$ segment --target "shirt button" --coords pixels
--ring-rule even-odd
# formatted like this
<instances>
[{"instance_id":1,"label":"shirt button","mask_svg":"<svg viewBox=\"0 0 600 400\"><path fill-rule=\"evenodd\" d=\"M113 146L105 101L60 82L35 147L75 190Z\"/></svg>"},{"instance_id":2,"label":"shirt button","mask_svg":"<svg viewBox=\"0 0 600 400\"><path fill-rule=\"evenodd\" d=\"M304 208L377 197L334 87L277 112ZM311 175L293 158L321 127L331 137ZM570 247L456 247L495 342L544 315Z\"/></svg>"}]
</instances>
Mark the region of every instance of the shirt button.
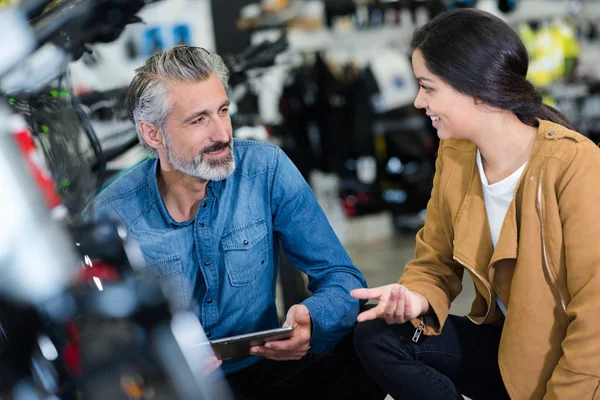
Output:
<instances>
[{"instance_id":1,"label":"shirt button","mask_svg":"<svg viewBox=\"0 0 600 400\"><path fill-rule=\"evenodd\" d=\"M211 299L213 298L208 298L207 301L208 304L211 304L213 300Z\"/></svg>"},{"instance_id":2,"label":"shirt button","mask_svg":"<svg viewBox=\"0 0 600 400\"><path fill-rule=\"evenodd\" d=\"M208 266L212 263L211 262L210 260L206 260L204 263L205 266Z\"/></svg>"},{"instance_id":3,"label":"shirt button","mask_svg":"<svg viewBox=\"0 0 600 400\"><path fill-rule=\"evenodd\" d=\"M210 338L211 337L211 333L209 332L207 332L206 335L207 338Z\"/></svg>"},{"instance_id":4,"label":"shirt button","mask_svg":"<svg viewBox=\"0 0 600 400\"><path fill-rule=\"evenodd\" d=\"M202 222L199 222L198 225L201 229L202 228L206 225Z\"/></svg>"},{"instance_id":5,"label":"shirt button","mask_svg":"<svg viewBox=\"0 0 600 400\"><path fill-rule=\"evenodd\" d=\"M243 243L243 245L248 245L249 243L249 241L248 240L244 240Z\"/></svg>"},{"instance_id":6,"label":"shirt button","mask_svg":"<svg viewBox=\"0 0 600 400\"><path fill-rule=\"evenodd\" d=\"M552 131L548 133L548 136L552 137L555 136L556 132L555 134L555 131Z\"/></svg>"},{"instance_id":7,"label":"shirt button","mask_svg":"<svg viewBox=\"0 0 600 400\"><path fill-rule=\"evenodd\" d=\"M203 204L202 202L202 207L205 208L207 207L207 203L205 201Z\"/></svg>"}]
</instances>

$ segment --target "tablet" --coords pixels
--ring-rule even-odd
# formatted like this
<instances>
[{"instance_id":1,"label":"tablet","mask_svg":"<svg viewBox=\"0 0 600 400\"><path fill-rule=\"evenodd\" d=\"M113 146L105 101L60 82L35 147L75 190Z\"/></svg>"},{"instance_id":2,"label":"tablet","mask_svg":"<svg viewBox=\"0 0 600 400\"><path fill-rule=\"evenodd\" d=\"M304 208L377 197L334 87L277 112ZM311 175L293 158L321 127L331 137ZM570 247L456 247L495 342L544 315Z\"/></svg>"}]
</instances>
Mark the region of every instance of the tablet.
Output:
<instances>
[{"instance_id":1,"label":"tablet","mask_svg":"<svg viewBox=\"0 0 600 400\"><path fill-rule=\"evenodd\" d=\"M290 338L293 333L293 327L284 327L280 328L239 335L210 341L210 343L215 354L220 360L224 360L247 357L249 354L250 347L261 345L269 341L281 340Z\"/></svg>"}]
</instances>

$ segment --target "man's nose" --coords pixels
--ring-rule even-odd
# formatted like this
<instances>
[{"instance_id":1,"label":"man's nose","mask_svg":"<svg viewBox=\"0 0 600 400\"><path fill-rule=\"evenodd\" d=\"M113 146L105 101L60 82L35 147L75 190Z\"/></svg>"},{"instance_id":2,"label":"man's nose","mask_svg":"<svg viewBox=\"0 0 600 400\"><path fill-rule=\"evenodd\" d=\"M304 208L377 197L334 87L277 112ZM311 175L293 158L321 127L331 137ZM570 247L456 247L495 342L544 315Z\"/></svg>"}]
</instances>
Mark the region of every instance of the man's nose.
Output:
<instances>
[{"instance_id":1,"label":"man's nose","mask_svg":"<svg viewBox=\"0 0 600 400\"><path fill-rule=\"evenodd\" d=\"M215 142L219 142L224 143L228 142L231 138L231 123L229 118L222 118L218 117L214 119L213 129L211 132L211 140Z\"/></svg>"}]
</instances>

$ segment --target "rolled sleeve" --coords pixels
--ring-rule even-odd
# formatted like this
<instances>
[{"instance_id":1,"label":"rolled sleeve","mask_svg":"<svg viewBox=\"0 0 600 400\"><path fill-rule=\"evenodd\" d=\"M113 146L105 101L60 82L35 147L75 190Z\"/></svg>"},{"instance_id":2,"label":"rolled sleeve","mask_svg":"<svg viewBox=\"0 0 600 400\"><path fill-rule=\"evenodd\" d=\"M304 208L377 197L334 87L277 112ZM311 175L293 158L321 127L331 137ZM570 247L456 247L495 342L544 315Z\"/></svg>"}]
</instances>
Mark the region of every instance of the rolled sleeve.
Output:
<instances>
[{"instance_id":1,"label":"rolled sleeve","mask_svg":"<svg viewBox=\"0 0 600 400\"><path fill-rule=\"evenodd\" d=\"M294 266L307 274L309 279L308 289L314 294L302 303L309 309L313 323L313 332L311 340L311 351L318 353L325 353L330 350L345 336L350 332L355 324L359 309L359 301L350 296L350 290L366 287L365 279L353 263L335 234L309 186L296 168L283 152L278 151L275 171L272 184L273 225L280 238L287 257Z\"/></svg>"}]
</instances>

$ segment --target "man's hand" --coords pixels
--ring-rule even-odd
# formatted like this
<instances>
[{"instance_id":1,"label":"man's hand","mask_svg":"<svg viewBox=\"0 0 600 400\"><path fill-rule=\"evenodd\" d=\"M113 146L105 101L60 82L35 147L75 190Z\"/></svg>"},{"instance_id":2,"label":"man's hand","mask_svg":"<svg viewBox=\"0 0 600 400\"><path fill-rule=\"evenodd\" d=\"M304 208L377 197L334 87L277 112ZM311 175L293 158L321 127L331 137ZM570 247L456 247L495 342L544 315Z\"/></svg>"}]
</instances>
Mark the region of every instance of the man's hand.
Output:
<instances>
[{"instance_id":1,"label":"man's hand","mask_svg":"<svg viewBox=\"0 0 600 400\"><path fill-rule=\"evenodd\" d=\"M357 316L357 321L361 322L378 318L382 318L389 324L401 324L426 313L429 311L429 302L420 294L411 291L399 284L392 284L369 289L355 289L349 294L358 299L376 299L380 301L377 306L361 313Z\"/></svg>"},{"instance_id":2,"label":"man's hand","mask_svg":"<svg viewBox=\"0 0 600 400\"><path fill-rule=\"evenodd\" d=\"M292 338L287 339L267 342L264 346L253 346L250 350L250 354L257 355L270 359L280 361L301 359L306 354L310 347L311 331L311 319L309 311L307 307L303 305L294 305L289 309L283 326L292 326L294 329Z\"/></svg>"}]
</instances>

